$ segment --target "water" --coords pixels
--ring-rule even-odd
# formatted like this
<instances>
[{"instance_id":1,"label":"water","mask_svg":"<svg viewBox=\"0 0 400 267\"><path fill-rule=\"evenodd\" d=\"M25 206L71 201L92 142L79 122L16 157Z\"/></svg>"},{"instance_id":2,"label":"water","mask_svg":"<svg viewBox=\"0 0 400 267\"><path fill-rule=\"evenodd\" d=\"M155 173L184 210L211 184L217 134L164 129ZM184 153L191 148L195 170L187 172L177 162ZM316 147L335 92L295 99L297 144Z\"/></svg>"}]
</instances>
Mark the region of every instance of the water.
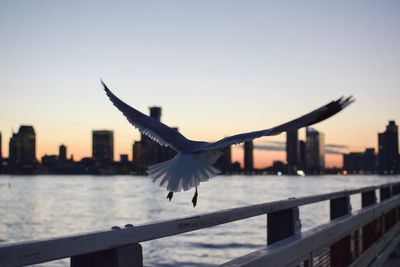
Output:
<instances>
[{"instance_id":1,"label":"water","mask_svg":"<svg viewBox=\"0 0 400 267\"><path fill-rule=\"evenodd\" d=\"M0 242L10 242L21 241L108 229L115 225L122 226L128 223L136 225L156 221L189 216L196 214L277 200L323 193L391 182L400 181L400 176L372 176L308 176L304 177L272 176L219 176L199 187L198 207L192 208L191 201L194 191L175 194L171 203L166 200L166 191L155 186L147 177L129 176L0 176ZM266 216L260 216L253 218L176 236L142 243L145 266L211 266L219 264L262 247L266 241ZM328 201L299 208L304 230L329 220ZM44 264L40 266L69 266L69 260L65 259ZM360 209L360 196L351 197L353 210Z\"/></svg>"}]
</instances>

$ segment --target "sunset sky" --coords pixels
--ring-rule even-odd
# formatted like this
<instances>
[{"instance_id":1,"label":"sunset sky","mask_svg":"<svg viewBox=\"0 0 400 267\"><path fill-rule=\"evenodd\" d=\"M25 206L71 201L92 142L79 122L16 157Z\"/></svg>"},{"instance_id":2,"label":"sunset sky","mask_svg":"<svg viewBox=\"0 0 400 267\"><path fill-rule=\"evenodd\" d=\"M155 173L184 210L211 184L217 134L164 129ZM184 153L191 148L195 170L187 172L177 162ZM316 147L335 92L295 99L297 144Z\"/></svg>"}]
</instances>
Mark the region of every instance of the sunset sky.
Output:
<instances>
[{"instance_id":1,"label":"sunset sky","mask_svg":"<svg viewBox=\"0 0 400 267\"><path fill-rule=\"evenodd\" d=\"M91 130L96 129L114 129L115 160L122 153L131 154L133 140L139 140L139 134L112 105L104 94L100 81L101 77L117 96L144 113L148 113L148 108L155 105L163 108L162 121L168 125L177 127L187 137L195 140L214 141L229 135L267 128L294 118L343 95L353 95L357 101L342 113L315 126L317 130L324 132L327 144L348 146L344 151L358 151L377 146L377 133L383 131L389 120L400 122L400 1L223 1L57 1L51 0L29 1L1 0L0 5L0 91L0 131L3 137L3 155L8 156L8 143L12 130L17 131L21 124L34 125L37 136L37 159L44 154L57 154L59 144L65 144L76 160L91 155ZM256 150L256 167L268 166L275 159L285 160L285 153L280 151ZM256 143L261 145L285 140L285 135L260 139ZM341 165L341 155L327 155L328 166ZM240 146L233 149L235 161L243 158ZM303 128L299 137L304 138Z\"/></svg>"}]
</instances>

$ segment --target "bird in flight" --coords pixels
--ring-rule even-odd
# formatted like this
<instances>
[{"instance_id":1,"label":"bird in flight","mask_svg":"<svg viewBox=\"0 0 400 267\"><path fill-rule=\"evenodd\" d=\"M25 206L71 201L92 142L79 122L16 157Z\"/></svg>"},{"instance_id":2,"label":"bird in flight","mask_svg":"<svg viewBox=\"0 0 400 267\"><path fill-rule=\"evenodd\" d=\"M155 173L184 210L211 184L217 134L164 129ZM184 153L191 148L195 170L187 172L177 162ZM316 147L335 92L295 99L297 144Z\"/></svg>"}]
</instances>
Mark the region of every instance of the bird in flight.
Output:
<instances>
[{"instance_id":1,"label":"bird in flight","mask_svg":"<svg viewBox=\"0 0 400 267\"><path fill-rule=\"evenodd\" d=\"M195 187L195 193L192 199L193 206L196 206L198 194L197 188L201 182L207 181L221 172L213 165L222 154L223 149L229 146L262 137L277 135L283 132L294 130L304 127L309 126L324 120L334 115L355 101L352 96L346 98L342 97L289 122L270 128L262 130L239 134L227 137L215 142L194 141L186 138L181 133L154 119L144 114L125 103L112 93L103 81L101 81L107 95L116 108L120 110L130 123L142 133L162 146L170 147L178 153L174 158L160 163L149 166L147 173L151 177L153 182L165 188L169 191L167 198L171 200L174 192L186 191Z\"/></svg>"}]
</instances>

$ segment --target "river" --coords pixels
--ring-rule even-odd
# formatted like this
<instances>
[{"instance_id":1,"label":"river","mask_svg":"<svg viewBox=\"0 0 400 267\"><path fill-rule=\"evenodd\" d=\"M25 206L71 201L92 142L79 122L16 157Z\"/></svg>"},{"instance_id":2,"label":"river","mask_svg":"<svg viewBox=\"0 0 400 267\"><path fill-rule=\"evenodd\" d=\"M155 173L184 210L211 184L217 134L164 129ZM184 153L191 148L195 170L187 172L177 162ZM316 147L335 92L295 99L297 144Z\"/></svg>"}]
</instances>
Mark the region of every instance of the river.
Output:
<instances>
[{"instance_id":1,"label":"river","mask_svg":"<svg viewBox=\"0 0 400 267\"><path fill-rule=\"evenodd\" d=\"M0 243L22 241L109 229L113 226L123 226L128 223L136 225L163 220L189 216L212 211L296 197L311 195L391 182L400 181L400 176L380 176L376 175L356 176L248 176L237 175L216 177L199 187L198 207L193 208L191 202L194 190L175 194L171 202L166 199L167 192L163 189L155 186L148 177L140 176L54 176L50 175L26 176L1 175L0 180ZM213 266L250 252L263 246L266 241L266 216L259 216L251 219L143 243L144 266ZM303 230L329 220L329 206L327 202L300 207L300 215ZM36 266L69 266L69 259L64 259ZM360 195L351 197L353 210L360 209Z\"/></svg>"}]
</instances>

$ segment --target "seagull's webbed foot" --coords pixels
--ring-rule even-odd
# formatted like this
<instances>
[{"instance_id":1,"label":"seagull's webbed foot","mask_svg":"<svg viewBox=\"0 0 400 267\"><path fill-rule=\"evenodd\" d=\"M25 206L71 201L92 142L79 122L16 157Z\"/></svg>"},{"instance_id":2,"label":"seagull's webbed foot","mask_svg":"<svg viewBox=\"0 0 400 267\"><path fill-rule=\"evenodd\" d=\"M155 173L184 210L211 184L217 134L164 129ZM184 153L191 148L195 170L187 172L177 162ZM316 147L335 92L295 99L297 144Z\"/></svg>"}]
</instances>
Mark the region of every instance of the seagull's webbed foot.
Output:
<instances>
[{"instance_id":1,"label":"seagull's webbed foot","mask_svg":"<svg viewBox=\"0 0 400 267\"><path fill-rule=\"evenodd\" d=\"M195 207L197 203L197 199L198 195L197 187L196 186L196 190L194 195L192 199L193 207Z\"/></svg>"},{"instance_id":2,"label":"seagull's webbed foot","mask_svg":"<svg viewBox=\"0 0 400 267\"><path fill-rule=\"evenodd\" d=\"M173 192L169 192L167 196L167 200L168 198L170 202L173 196Z\"/></svg>"}]
</instances>

